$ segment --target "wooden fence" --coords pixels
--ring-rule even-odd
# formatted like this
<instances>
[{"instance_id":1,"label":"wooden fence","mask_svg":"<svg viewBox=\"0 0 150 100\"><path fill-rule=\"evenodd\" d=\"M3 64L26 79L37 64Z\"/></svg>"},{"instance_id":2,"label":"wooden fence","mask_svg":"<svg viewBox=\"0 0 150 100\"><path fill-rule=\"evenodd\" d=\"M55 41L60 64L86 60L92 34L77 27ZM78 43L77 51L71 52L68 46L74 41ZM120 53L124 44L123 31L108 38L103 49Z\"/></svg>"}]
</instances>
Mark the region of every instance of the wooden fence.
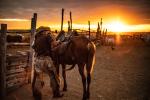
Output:
<instances>
[{"instance_id":1,"label":"wooden fence","mask_svg":"<svg viewBox=\"0 0 150 100\"><path fill-rule=\"evenodd\" d=\"M0 93L2 98L0 99L5 99L6 96L8 92L10 92L15 89L29 82L29 81L31 77L31 73L33 56L33 51L31 45L33 41L35 32L36 32L36 25L37 15L38 14L34 13L33 17L31 20L31 30L25 32L31 33L30 36L30 42L26 43L8 43L6 37L7 39L7 34L11 33L11 31L8 31L7 28L7 24L1 24L0 37Z\"/></svg>"}]
</instances>

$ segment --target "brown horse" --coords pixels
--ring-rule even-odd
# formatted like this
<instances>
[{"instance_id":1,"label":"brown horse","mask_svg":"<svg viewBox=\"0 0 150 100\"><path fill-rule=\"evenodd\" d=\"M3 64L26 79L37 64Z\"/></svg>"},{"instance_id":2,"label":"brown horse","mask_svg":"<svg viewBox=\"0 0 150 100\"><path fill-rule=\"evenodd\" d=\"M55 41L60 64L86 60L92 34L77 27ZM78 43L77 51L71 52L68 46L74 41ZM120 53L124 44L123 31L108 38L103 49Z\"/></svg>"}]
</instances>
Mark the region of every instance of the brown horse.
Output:
<instances>
[{"instance_id":1,"label":"brown horse","mask_svg":"<svg viewBox=\"0 0 150 100\"><path fill-rule=\"evenodd\" d=\"M71 70L77 63L79 71L79 72L81 76L82 80L83 88L83 100L85 100L89 98L90 96L90 91L91 75L92 71L95 61L95 51L96 49L94 43L92 42L84 36L74 36L70 38L69 42L63 42L58 46L54 48L53 46L53 42L51 45L52 45L52 57L55 62L56 67L58 75L59 75L59 66L61 63L63 71L64 72L62 72L64 80L64 85L63 90L65 91L67 90L66 75L65 65L72 65ZM87 74L85 77L84 69L86 67Z\"/></svg>"},{"instance_id":2,"label":"brown horse","mask_svg":"<svg viewBox=\"0 0 150 100\"><path fill-rule=\"evenodd\" d=\"M83 36L73 36L75 37L71 37L68 42L63 42L59 45L56 46L57 43L56 43L55 39L51 37L52 38L47 38L49 42L45 43L47 44L42 44L44 45L51 46L51 48L42 48L43 50L46 49L51 50L50 55L52 58L56 67L57 73L59 76L59 66L61 63L63 70L64 86L63 90L67 90L66 75L65 65L74 65L70 68L73 68L77 63L79 71L79 72L81 76L82 80L83 88L83 100L85 100L89 98L90 96L90 91L91 75L92 71L95 61L95 51L96 49L94 43L90 41L90 40ZM42 43L41 41L35 43L34 45L35 47ZM87 75L85 75L84 71L84 67L85 69L86 67ZM35 38L35 42L37 38L38 40L38 36ZM53 35L47 35L47 37L51 36ZM39 37L40 38L42 38L42 36Z\"/></svg>"}]
</instances>

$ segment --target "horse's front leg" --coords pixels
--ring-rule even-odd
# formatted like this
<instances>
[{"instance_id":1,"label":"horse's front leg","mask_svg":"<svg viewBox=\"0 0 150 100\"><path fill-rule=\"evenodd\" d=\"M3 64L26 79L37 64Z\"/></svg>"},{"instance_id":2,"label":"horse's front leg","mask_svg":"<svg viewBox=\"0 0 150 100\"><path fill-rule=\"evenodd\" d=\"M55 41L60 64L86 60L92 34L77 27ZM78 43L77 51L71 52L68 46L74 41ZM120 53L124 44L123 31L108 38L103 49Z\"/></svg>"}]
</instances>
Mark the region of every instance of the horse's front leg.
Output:
<instances>
[{"instance_id":1,"label":"horse's front leg","mask_svg":"<svg viewBox=\"0 0 150 100\"><path fill-rule=\"evenodd\" d=\"M63 80L64 85L63 83L64 87L63 85L63 91L67 91L67 87L66 76L66 68L65 70L66 65L64 64L62 64L62 74L64 82Z\"/></svg>"}]
</instances>

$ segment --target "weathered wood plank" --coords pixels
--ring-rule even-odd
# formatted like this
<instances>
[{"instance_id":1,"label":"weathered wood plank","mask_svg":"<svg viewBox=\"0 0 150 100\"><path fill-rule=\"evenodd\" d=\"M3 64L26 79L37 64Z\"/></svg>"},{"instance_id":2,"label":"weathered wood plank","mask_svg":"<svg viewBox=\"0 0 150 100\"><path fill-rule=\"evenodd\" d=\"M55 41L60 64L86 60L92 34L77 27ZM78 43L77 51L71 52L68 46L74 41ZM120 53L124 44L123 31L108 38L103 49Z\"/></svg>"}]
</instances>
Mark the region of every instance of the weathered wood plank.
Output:
<instances>
[{"instance_id":1,"label":"weathered wood plank","mask_svg":"<svg viewBox=\"0 0 150 100\"><path fill-rule=\"evenodd\" d=\"M7 43L7 46L30 46L30 43L21 43L15 42L17 43L12 42L14 43Z\"/></svg>"},{"instance_id":2,"label":"weathered wood plank","mask_svg":"<svg viewBox=\"0 0 150 100\"><path fill-rule=\"evenodd\" d=\"M17 63L13 64L15 63L8 65L7 66L7 70L13 69L26 68L28 67L28 64L26 63L15 64Z\"/></svg>"},{"instance_id":3,"label":"weathered wood plank","mask_svg":"<svg viewBox=\"0 0 150 100\"><path fill-rule=\"evenodd\" d=\"M20 68L18 69L14 69L8 70L6 74L8 75L18 73L24 72L26 70L24 68Z\"/></svg>"},{"instance_id":4,"label":"weathered wood plank","mask_svg":"<svg viewBox=\"0 0 150 100\"><path fill-rule=\"evenodd\" d=\"M11 74L7 76L6 77L6 81L13 80L15 78L26 78L27 73L25 72L21 72L23 73L19 73L13 74L11 76Z\"/></svg>"},{"instance_id":5,"label":"weathered wood plank","mask_svg":"<svg viewBox=\"0 0 150 100\"><path fill-rule=\"evenodd\" d=\"M32 31L30 30L7 30L7 33L30 33Z\"/></svg>"},{"instance_id":6,"label":"weathered wood plank","mask_svg":"<svg viewBox=\"0 0 150 100\"><path fill-rule=\"evenodd\" d=\"M0 95L2 98L0 99L5 99L6 95L6 36L7 28L7 24L1 24L1 28L0 39Z\"/></svg>"},{"instance_id":7,"label":"weathered wood plank","mask_svg":"<svg viewBox=\"0 0 150 100\"><path fill-rule=\"evenodd\" d=\"M7 56L9 58L14 57L27 56L28 58L29 54L28 52L23 52L17 51L15 55L15 52L14 54L8 53Z\"/></svg>"},{"instance_id":8,"label":"weathered wood plank","mask_svg":"<svg viewBox=\"0 0 150 100\"><path fill-rule=\"evenodd\" d=\"M8 93L15 90L16 89L22 86L27 83L25 79L21 79L23 80L19 80L15 82L7 84L7 93Z\"/></svg>"},{"instance_id":9,"label":"weathered wood plank","mask_svg":"<svg viewBox=\"0 0 150 100\"><path fill-rule=\"evenodd\" d=\"M7 87L7 93L8 93L24 85L25 84L27 84L23 81L21 82L20 82L13 84L8 84Z\"/></svg>"},{"instance_id":10,"label":"weathered wood plank","mask_svg":"<svg viewBox=\"0 0 150 100\"><path fill-rule=\"evenodd\" d=\"M28 63L29 56L28 58L29 55L27 54L22 54L14 55L11 54L7 55L6 59L7 57L7 62L10 66L10 64L16 62L21 63L25 62Z\"/></svg>"},{"instance_id":11,"label":"weathered wood plank","mask_svg":"<svg viewBox=\"0 0 150 100\"><path fill-rule=\"evenodd\" d=\"M19 78L15 78L12 80L10 80L6 81L7 85L9 84L13 84L24 81L27 79L25 77L21 78L23 77Z\"/></svg>"}]
</instances>

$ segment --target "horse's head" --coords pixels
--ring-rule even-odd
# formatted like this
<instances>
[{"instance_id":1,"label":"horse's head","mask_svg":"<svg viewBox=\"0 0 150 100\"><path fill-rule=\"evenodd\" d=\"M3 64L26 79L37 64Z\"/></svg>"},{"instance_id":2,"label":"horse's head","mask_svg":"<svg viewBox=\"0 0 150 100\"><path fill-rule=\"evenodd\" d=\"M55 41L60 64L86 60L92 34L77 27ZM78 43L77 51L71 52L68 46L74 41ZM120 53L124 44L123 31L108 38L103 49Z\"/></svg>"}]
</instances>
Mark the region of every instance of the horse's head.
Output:
<instances>
[{"instance_id":1,"label":"horse's head","mask_svg":"<svg viewBox=\"0 0 150 100\"><path fill-rule=\"evenodd\" d=\"M41 55L45 54L43 55L47 54L46 55L50 53L51 49L51 42L54 41L52 35L50 31L50 28L48 27L39 27L37 30L36 35L35 33L35 38L32 44L32 48L35 50L36 54Z\"/></svg>"}]
</instances>

